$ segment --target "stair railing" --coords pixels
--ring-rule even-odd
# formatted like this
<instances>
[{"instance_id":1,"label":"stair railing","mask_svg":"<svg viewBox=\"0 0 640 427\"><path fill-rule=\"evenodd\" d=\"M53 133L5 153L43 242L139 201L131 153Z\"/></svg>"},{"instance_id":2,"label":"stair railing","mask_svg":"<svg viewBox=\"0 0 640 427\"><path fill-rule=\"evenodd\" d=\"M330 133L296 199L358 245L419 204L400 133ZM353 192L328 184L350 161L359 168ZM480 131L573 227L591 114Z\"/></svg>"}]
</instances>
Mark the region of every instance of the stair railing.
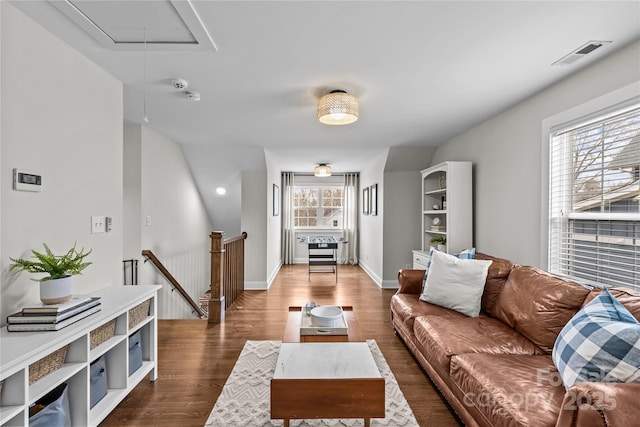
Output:
<instances>
[{"instance_id":1,"label":"stair railing","mask_svg":"<svg viewBox=\"0 0 640 427\"><path fill-rule=\"evenodd\" d=\"M142 255L146 258L145 261L150 260L153 264L167 280L175 290L177 290L187 303L188 303L201 319L207 318L207 314L190 296L186 291L167 269L155 255L151 250L143 250Z\"/></svg>"},{"instance_id":2,"label":"stair railing","mask_svg":"<svg viewBox=\"0 0 640 427\"><path fill-rule=\"evenodd\" d=\"M240 235L224 239L224 233L218 231L210 233L211 243L211 284L208 303L208 319L209 323L221 323L224 319L225 311L235 300L239 294L243 292L244 288L244 242L247 237L247 233L243 231Z\"/></svg>"}]
</instances>

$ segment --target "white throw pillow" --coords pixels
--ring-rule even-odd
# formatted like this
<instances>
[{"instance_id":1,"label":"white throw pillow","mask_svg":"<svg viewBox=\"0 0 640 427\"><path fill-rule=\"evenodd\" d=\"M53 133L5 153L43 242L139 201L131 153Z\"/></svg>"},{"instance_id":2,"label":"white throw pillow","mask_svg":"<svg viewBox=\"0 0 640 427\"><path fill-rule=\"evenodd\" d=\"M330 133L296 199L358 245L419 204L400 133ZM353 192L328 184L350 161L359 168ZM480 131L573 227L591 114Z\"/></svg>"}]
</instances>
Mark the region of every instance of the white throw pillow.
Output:
<instances>
[{"instance_id":1,"label":"white throw pillow","mask_svg":"<svg viewBox=\"0 0 640 427\"><path fill-rule=\"evenodd\" d=\"M488 271L492 261L488 260L482 260L460 259L452 255L437 251L433 251L431 255L431 263L425 286L420 299L424 301L460 312L471 317L478 317L481 305L481 300Z\"/></svg>"}]
</instances>

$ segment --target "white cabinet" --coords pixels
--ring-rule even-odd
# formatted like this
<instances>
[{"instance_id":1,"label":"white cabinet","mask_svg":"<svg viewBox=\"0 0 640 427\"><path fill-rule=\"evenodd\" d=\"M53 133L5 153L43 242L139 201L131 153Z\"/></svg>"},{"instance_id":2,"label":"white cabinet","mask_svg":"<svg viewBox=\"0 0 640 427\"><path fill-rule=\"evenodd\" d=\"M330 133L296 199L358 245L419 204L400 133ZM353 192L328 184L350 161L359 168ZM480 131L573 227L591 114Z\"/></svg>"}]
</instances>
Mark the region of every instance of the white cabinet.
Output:
<instances>
[{"instance_id":1,"label":"white cabinet","mask_svg":"<svg viewBox=\"0 0 640 427\"><path fill-rule=\"evenodd\" d=\"M412 268L415 269L419 269L426 270L428 266L428 259L429 251L414 250L413 253L413 263Z\"/></svg>"},{"instance_id":2,"label":"white cabinet","mask_svg":"<svg viewBox=\"0 0 640 427\"><path fill-rule=\"evenodd\" d=\"M0 332L0 378L3 382L0 398L0 426L28 426L29 406L63 382L67 382L72 426L94 426L99 424L145 376L149 375L151 382L157 378L157 291L162 286L150 285L134 286L116 286L98 291L93 295L101 297L102 310L58 331L36 332L8 332L5 326ZM89 400L90 386L89 370L90 364L102 356L106 357L108 394L91 409ZM65 360L61 367L31 384L29 380L29 366L66 345L67 349ZM129 376L129 337L137 331L141 332L143 365ZM94 348L90 348L91 331L115 319L115 328L113 336ZM133 326L129 324L130 310L149 300L149 315Z\"/></svg>"},{"instance_id":3,"label":"white cabinet","mask_svg":"<svg viewBox=\"0 0 640 427\"><path fill-rule=\"evenodd\" d=\"M429 243L434 238L441 237L446 239L446 252L453 253L472 247L473 242L473 216L472 175L472 163L461 161L447 161L421 171L422 179L422 245L421 250L428 253L430 246L437 246L437 243ZM414 253L414 260L418 254Z\"/></svg>"}]
</instances>

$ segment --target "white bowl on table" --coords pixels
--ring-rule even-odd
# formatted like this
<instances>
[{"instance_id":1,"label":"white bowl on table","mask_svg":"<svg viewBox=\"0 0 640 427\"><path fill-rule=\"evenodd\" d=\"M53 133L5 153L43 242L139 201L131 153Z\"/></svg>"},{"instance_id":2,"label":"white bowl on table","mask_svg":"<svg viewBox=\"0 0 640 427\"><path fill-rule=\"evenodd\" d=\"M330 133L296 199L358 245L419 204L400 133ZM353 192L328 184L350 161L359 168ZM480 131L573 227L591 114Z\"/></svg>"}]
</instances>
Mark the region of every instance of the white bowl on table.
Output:
<instances>
[{"instance_id":1,"label":"white bowl on table","mask_svg":"<svg viewBox=\"0 0 640 427\"><path fill-rule=\"evenodd\" d=\"M321 306L311 309L311 315L312 321L314 325L322 327L335 327L340 326L343 313L342 308L337 306Z\"/></svg>"}]
</instances>

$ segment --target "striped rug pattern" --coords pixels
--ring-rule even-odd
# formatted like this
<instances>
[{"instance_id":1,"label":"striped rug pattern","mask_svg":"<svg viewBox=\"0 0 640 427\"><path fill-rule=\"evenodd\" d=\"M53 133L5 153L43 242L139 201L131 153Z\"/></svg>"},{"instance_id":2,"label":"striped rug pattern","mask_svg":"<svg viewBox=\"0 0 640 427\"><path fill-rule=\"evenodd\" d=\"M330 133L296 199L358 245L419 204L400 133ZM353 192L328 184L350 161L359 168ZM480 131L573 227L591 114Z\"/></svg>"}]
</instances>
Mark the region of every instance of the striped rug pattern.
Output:
<instances>
[{"instance_id":1,"label":"striped rug pattern","mask_svg":"<svg viewBox=\"0 0 640 427\"><path fill-rule=\"evenodd\" d=\"M252 427L283 426L283 420L270 420L270 381L274 373L281 341L254 341L248 340L245 345L204 427ZM418 427L415 418L375 340L367 340L368 344L380 373L385 380L386 417L382 419L371 419L371 426ZM322 419L320 420L291 420L290 425L297 427L364 426L363 419Z\"/></svg>"}]
</instances>

